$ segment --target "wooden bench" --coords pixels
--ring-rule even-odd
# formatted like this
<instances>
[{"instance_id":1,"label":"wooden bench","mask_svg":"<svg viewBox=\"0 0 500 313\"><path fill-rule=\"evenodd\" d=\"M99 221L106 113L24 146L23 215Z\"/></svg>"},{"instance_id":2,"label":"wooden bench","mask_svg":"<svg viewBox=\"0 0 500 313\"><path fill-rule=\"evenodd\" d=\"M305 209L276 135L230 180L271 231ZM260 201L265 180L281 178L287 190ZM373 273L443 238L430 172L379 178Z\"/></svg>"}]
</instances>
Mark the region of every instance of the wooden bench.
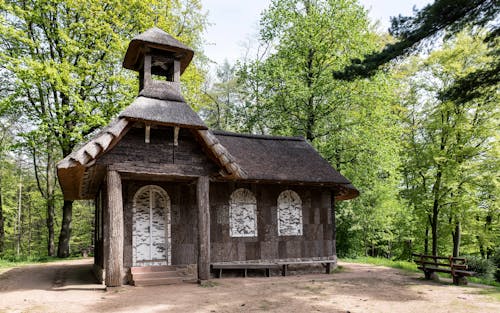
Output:
<instances>
[{"instance_id":1,"label":"wooden bench","mask_svg":"<svg viewBox=\"0 0 500 313\"><path fill-rule=\"evenodd\" d=\"M291 265L296 265L321 264L325 268L325 272L326 274L330 274L331 273L332 265L336 264L336 261L332 260L312 260L308 261L288 261L278 262L282 269L282 276L286 276L288 270L288 266Z\"/></svg>"},{"instance_id":2,"label":"wooden bench","mask_svg":"<svg viewBox=\"0 0 500 313\"><path fill-rule=\"evenodd\" d=\"M266 277L271 277L270 273L271 269L281 269L282 276L286 276L288 271L288 265L293 265L322 264L325 268L325 272L328 274L331 273L332 266L337 262L333 260L296 260L292 261L282 260L274 262L261 263L255 262L233 262L235 263L230 262L212 263L211 268L216 274L216 278L221 278L223 270L227 269L238 270L243 270L243 276L247 278L247 273L249 269L261 269L265 270Z\"/></svg>"},{"instance_id":3,"label":"wooden bench","mask_svg":"<svg viewBox=\"0 0 500 313\"><path fill-rule=\"evenodd\" d=\"M419 254L412 254L417 259L413 260L418 264L418 269L423 271L426 279L431 279L432 274L435 272L447 273L451 275L453 279L453 283L456 285L466 285L467 281L466 277L473 276L477 273L467 270L467 262L466 258L460 257L452 257L434 256Z\"/></svg>"},{"instance_id":4,"label":"wooden bench","mask_svg":"<svg viewBox=\"0 0 500 313\"><path fill-rule=\"evenodd\" d=\"M248 269L261 269L265 270L266 277L270 277L270 269L278 269L281 267L276 263L232 263L226 262L228 263L215 263L211 264L211 268L216 271L217 278L222 278L222 271L225 269L232 269L243 270L243 276L247 278L247 273Z\"/></svg>"}]
</instances>

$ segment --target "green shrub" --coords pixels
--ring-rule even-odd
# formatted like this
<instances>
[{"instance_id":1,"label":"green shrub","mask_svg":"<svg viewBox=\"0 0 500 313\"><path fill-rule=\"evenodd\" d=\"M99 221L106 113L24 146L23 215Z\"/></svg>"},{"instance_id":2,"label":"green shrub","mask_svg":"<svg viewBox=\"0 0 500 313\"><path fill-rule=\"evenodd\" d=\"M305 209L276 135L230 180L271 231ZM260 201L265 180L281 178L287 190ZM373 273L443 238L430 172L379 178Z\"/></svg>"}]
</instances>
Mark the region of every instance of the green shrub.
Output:
<instances>
[{"instance_id":1,"label":"green shrub","mask_svg":"<svg viewBox=\"0 0 500 313\"><path fill-rule=\"evenodd\" d=\"M497 248L491 260L496 268L495 274L495 278L497 282L500 282L500 247L498 248Z\"/></svg>"},{"instance_id":2,"label":"green shrub","mask_svg":"<svg viewBox=\"0 0 500 313\"><path fill-rule=\"evenodd\" d=\"M479 256L467 256L466 259L467 257L468 270L478 273L475 276L483 278L487 280L491 280L496 269L496 268L492 261L488 259L484 259Z\"/></svg>"}]
</instances>

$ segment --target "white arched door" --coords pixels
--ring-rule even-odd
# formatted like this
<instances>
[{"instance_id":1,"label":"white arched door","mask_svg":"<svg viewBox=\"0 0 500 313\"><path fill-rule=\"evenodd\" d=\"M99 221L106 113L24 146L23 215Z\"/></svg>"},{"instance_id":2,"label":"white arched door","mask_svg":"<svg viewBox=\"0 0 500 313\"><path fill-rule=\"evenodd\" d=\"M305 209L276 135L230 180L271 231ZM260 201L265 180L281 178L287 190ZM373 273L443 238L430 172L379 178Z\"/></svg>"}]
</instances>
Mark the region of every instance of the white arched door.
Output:
<instances>
[{"instance_id":1,"label":"white arched door","mask_svg":"<svg viewBox=\"0 0 500 313\"><path fill-rule=\"evenodd\" d=\"M170 199L166 191L160 187L155 185L148 185L139 189L134 196L133 207L133 234L132 238L133 252L133 266L160 265L167 265L171 264L170 224Z\"/></svg>"}]
</instances>

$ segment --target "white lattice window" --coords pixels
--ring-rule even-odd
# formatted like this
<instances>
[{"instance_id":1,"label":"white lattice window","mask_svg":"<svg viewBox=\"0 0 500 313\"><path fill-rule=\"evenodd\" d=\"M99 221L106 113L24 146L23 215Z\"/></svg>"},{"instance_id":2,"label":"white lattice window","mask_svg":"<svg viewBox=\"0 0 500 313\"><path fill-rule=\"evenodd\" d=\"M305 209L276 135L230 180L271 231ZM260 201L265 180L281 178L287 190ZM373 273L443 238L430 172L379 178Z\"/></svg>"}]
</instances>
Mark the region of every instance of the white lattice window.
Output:
<instances>
[{"instance_id":1,"label":"white lattice window","mask_svg":"<svg viewBox=\"0 0 500 313\"><path fill-rule=\"evenodd\" d=\"M278 207L277 211L278 217L278 236L293 236L302 235L303 231L302 216L302 202L299 195L295 192L291 190L286 190L279 195L277 203Z\"/></svg>"},{"instance_id":2,"label":"white lattice window","mask_svg":"<svg viewBox=\"0 0 500 313\"><path fill-rule=\"evenodd\" d=\"M252 192L247 189L241 188L236 190L231 194L229 204L229 209L230 237L257 237L257 210L256 199Z\"/></svg>"}]
</instances>

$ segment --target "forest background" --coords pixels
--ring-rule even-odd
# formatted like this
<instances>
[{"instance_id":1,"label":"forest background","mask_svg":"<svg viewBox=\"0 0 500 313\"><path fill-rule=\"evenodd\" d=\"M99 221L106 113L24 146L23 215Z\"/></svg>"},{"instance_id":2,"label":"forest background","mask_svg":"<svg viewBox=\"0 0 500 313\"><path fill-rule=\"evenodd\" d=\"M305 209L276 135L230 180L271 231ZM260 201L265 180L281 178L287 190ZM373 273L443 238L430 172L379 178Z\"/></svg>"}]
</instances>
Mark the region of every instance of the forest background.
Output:
<instances>
[{"instance_id":1,"label":"forest background","mask_svg":"<svg viewBox=\"0 0 500 313\"><path fill-rule=\"evenodd\" d=\"M354 200L339 202L337 206L337 252L340 257L374 256L411 261L411 253L467 255L491 276L500 262L499 153L499 97L498 2L493 0L438 0L409 16L394 17L389 33L381 33L357 0L273 0L260 18L258 39L234 64L226 62L217 67L215 75L209 75L210 61L203 53L207 15L199 0L96 1L92 0L0 0L0 194L0 259L41 259L51 256L65 257L93 253L93 201L63 201L55 170L55 164L131 103L138 91L135 74L120 67L128 43L132 37L156 25L196 50L193 63L182 77L185 98L211 128L250 133L303 136L338 170L358 188L360 196Z\"/></svg>"}]
</instances>

